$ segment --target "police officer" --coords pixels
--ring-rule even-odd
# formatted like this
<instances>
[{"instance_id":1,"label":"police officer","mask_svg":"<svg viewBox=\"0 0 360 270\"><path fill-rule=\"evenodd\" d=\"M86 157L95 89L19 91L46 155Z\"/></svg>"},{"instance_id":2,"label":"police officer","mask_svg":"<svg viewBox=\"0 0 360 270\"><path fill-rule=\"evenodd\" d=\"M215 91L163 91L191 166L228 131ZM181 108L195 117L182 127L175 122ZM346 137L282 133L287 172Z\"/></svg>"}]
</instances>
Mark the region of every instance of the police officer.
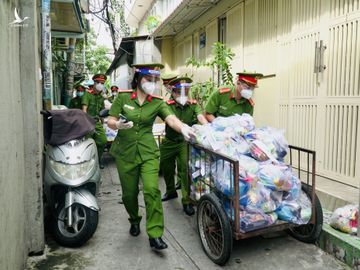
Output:
<instances>
[{"instance_id":1,"label":"police officer","mask_svg":"<svg viewBox=\"0 0 360 270\"><path fill-rule=\"evenodd\" d=\"M111 92L111 96L107 99L111 102L113 102L117 96L118 94L119 89L118 86L114 85L113 84L110 88Z\"/></svg>"},{"instance_id":2,"label":"police officer","mask_svg":"<svg viewBox=\"0 0 360 270\"><path fill-rule=\"evenodd\" d=\"M82 110L87 113L91 116L97 119L95 130L93 137L96 143L98 152L99 164L101 169L103 169L104 165L102 161L102 157L107 141L104 128L98 116L100 111L104 108L104 99L103 94L106 90L104 84L107 78L104 74L97 74L92 77L94 84L92 88L84 94L81 101L82 105Z\"/></svg>"},{"instance_id":3,"label":"police officer","mask_svg":"<svg viewBox=\"0 0 360 270\"><path fill-rule=\"evenodd\" d=\"M254 89L257 85L257 80L264 76L259 73L249 73L243 72L241 73L237 73L238 77L237 83L236 87L230 86L220 87L219 90L213 92L210 97L205 107L205 111L207 120L211 123L217 116L231 116L235 114L240 114L247 113L253 116L253 111L254 103L251 97L252 97Z\"/></svg>"},{"instance_id":4,"label":"police officer","mask_svg":"<svg viewBox=\"0 0 360 270\"><path fill-rule=\"evenodd\" d=\"M183 209L186 214L190 216L194 214L195 212L192 205L190 204L189 197L187 170L187 157L188 153L186 144L183 136L174 130L168 125L165 126L166 133L165 137L160 146L160 162L166 185L166 192L161 201L166 201L178 197L175 187L174 174L175 176L175 164L177 167L177 179L181 184L182 199ZM171 98L167 101L167 105L180 120L190 126L199 122L206 125L207 121L202 113L201 109L197 102L188 98L192 80L187 77L181 77L170 81L168 86L171 91Z\"/></svg>"},{"instance_id":5,"label":"police officer","mask_svg":"<svg viewBox=\"0 0 360 270\"><path fill-rule=\"evenodd\" d=\"M160 70L164 66L161 64L142 64L138 65L134 65L135 71L132 83L133 90L124 90L120 91L111 108L108 123L108 127L119 131L109 152L115 159L122 188L122 199L125 207L129 215L129 220L131 224L129 233L133 236L138 236L140 233L140 226L141 216L139 215L138 196L139 191L138 184L140 178L143 184L143 190L146 212L146 228L149 238L150 246L154 249L159 250L167 248L167 244L161 238L163 233L164 227L163 211L160 191L158 187L159 155L159 151L152 132L152 126L157 116L161 118L172 128L177 132L181 132L186 139L196 136L193 131L188 125L181 122L169 109L161 97L155 95L154 92L160 91L161 87L160 78Z\"/></svg>"},{"instance_id":6,"label":"police officer","mask_svg":"<svg viewBox=\"0 0 360 270\"><path fill-rule=\"evenodd\" d=\"M171 94L171 89L169 89L169 82L172 80L176 79L178 76L179 75L168 73L166 74L161 75L161 78L163 82L163 86L164 86L167 92Z\"/></svg>"},{"instance_id":7,"label":"police officer","mask_svg":"<svg viewBox=\"0 0 360 270\"><path fill-rule=\"evenodd\" d=\"M76 91L76 97L72 98L70 103L69 108L74 109L82 109L82 106L81 101L82 97L85 93L85 88L84 86L80 84L75 87Z\"/></svg>"}]
</instances>

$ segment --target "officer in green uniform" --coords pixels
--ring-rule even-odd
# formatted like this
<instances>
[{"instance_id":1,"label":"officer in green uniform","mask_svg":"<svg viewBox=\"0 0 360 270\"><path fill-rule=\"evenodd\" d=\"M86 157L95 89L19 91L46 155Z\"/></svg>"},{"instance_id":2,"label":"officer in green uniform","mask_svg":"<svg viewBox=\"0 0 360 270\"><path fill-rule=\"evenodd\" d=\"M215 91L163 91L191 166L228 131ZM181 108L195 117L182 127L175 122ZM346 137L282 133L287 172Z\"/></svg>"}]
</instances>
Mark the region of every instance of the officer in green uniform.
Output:
<instances>
[{"instance_id":1,"label":"officer in green uniform","mask_svg":"<svg viewBox=\"0 0 360 270\"><path fill-rule=\"evenodd\" d=\"M92 77L94 84L91 90L87 91L83 96L81 101L82 105L82 110L87 113L91 116L97 119L96 123L95 132L93 136L97 146L100 168L103 169L104 165L102 161L102 157L107 141L104 129L102 123L99 118L99 113L104 107L104 100L103 93L105 92L105 88L104 84L107 78L104 74L97 74Z\"/></svg>"},{"instance_id":2,"label":"officer in green uniform","mask_svg":"<svg viewBox=\"0 0 360 270\"><path fill-rule=\"evenodd\" d=\"M163 211L160 191L158 187L159 155L159 151L152 132L152 126L157 116L161 118L171 127L176 131L182 133L187 140L191 137L195 137L193 130L187 125L183 123L171 112L166 104L161 97L155 96L153 92L160 91L161 87L160 78L160 70L164 66L161 64L143 64L139 65L134 65L135 71L134 77L132 83L133 90L122 90L112 105L108 122L108 127L119 131L109 152L115 159L122 188L122 199L125 207L129 215L129 220L131 224L129 233L133 236L140 235L140 228L139 224L141 220L139 213L138 198L139 189L138 184L140 178L142 180L146 214L146 230L149 237L150 246L154 249L159 250L167 248L167 244L161 238L163 233L164 227Z\"/></svg>"},{"instance_id":3,"label":"officer in green uniform","mask_svg":"<svg viewBox=\"0 0 360 270\"><path fill-rule=\"evenodd\" d=\"M177 167L177 179L181 184L182 199L183 209L186 214L190 216L194 214L195 212L189 200L189 187L187 173L187 159L188 153L186 144L183 136L174 130L167 124L165 128L166 133L165 137L160 146L160 163L166 185L166 192L161 201L166 201L178 197L175 186L175 182L174 178L175 174L175 164ZM187 77L181 77L173 80L168 83L168 86L171 91L171 99L167 100L167 105L180 120L190 126L199 122L206 125L207 121L202 113L201 109L197 102L188 98L192 80Z\"/></svg>"},{"instance_id":4,"label":"officer in green uniform","mask_svg":"<svg viewBox=\"0 0 360 270\"><path fill-rule=\"evenodd\" d=\"M111 92L111 96L107 99L112 103L114 101L118 94L119 89L118 86L114 85L110 87Z\"/></svg>"},{"instance_id":5,"label":"officer in green uniform","mask_svg":"<svg viewBox=\"0 0 360 270\"><path fill-rule=\"evenodd\" d=\"M236 114L240 114L247 113L253 116L253 111L254 103L252 99L251 99L254 89L257 85L257 80L264 76L259 73L249 73L243 72L238 74L237 87L230 86L220 87L218 91L214 91L210 97L205 107L206 117L209 122L212 122L216 117L221 116L227 117Z\"/></svg>"},{"instance_id":6,"label":"officer in green uniform","mask_svg":"<svg viewBox=\"0 0 360 270\"><path fill-rule=\"evenodd\" d=\"M74 109L80 109L81 111L82 107L81 100L83 95L85 94L85 87L82 85L78 85L75 87L76 91L76 97L72 98L70 104L69 108Z\"/></svg>"},{"instance_id":7,"label":"officer in green uniform","mask_svg":"<svg viewBox=\"0 0 360 270\"><path fill-rule=\"evenodd\" d=\"M163 82L163 85L165 88L167 92L171 94L171 89L169 89L169 82L172 80L176 79L178 76L178 75L170 73L165 73L167 74L163 74L162 73L161 78Z\"/></svg>"}]
</instances>

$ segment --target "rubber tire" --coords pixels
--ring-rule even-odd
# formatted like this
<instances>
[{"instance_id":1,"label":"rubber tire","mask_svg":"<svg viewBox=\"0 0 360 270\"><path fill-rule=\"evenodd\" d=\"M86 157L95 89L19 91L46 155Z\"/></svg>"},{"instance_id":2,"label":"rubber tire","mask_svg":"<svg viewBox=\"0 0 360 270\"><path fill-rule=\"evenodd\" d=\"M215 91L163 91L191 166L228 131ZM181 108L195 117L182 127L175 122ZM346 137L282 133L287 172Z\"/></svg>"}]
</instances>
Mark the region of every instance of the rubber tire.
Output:
<instances>
[{"instance_id":1,"label":"rubber tire","mask_svg":"<svg viewBox=\"0 0 360 270\"><path fill-rule=\"evenodd\" d=\"M316 194L315 195L315 215L316 223L314 226L313 224L301 225L288 230L288 233L295 238L300 241L307 243L315 243L319 237L322 230L323 220L323 214L321 205L319 200ZM312 191L312 187L309 187L303 184L302 186L302 190L311 198ZM310 233L305 235L301 233L298 229L301 229L307 226L313 226Z\"/></svg>"},{"instance_id":2,"label":"rubber tire","mask_svg":"<svg viewBox=\"0 0 360 270\"><path fill-rule=\"evenodd\" d=\"M226 214L222 205L222 204L218 198L214 193L209 193L211 194L206 194L201 197L198 204L197 209L197 227L203 249L206 254L212 261L218 265L222 266L226 264L230 257L232 250L233 244L232 231L228 216ZM222 249L221 255L219 256L214 255L207 249L203 240L206 241L203 236L202 238L200 233L201 228L199 223L204 206L207 203L213 205L223 229L222 232L224 239L224 245Z\"/></svg>"},{"instance_id":3,"label":"rubber tire","mask_svg":"<svg viewBox=\"0 0 360 270\"><path fill-rule=\"evenodd\" d=\"M61 212L64 207L64 203L60 203L55 212L55 216L53 221L52 228L54 238L57 243L63 246L70 247L80 247L90 239L95 232L97 228L98 222L98 212L91 209L82 205L81 206L85 209L87 219L86 219L84 227L80 233L74 237L69 237L62 234L58 226L58 218Z\"/></svg>"}]
</instances>

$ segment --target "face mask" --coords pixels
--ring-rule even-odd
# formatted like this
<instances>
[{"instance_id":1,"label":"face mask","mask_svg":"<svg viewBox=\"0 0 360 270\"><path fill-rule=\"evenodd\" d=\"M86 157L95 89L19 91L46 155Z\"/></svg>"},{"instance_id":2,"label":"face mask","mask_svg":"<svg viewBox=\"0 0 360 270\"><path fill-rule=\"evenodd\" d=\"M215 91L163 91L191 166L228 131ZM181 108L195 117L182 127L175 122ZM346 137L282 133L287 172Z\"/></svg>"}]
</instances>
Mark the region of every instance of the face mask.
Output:
<instances>
[{"instance_id":1,"label":"face mask","mask_svg":"<svg viewBox=\"0 0 360 270\"><path fill-rule=\"evenodd\" d=\"M105 88L103 84L98 83L98 85L97 83L95 88L97 88L95 89L101 92L105 90Z\"/></svg>"},{"instance_id":2,"label":"face mask","mask_svg":"<svg viewBox=\"0 0 360 270\"><path fill-rule=\"evenodd\" d=\"M146 93L146 94L151 95L157 90L158 90L157 88L157 84L154 82L146 82L141 85L142 90Z\"/></svg>"},{"instance_id":3,"label":"face mask","mask_svg":"<svg viewBox=\"0 0 360 270\"><path fill-rule=\"evenodd\" d=\"M252 97L253 91L249 89L242 89L240 93L242 97L246 99L250 99Z\"/></svg>"},{"instance_id":4,"label":"face mask","mask_svg":"<svg viewBox=\"0 0 360 270\"><path fill-rule=\"evenodd\" d=\"M112 92L112 96L115 97L119 94L116 92Z\"/></svg>"},{"instance_id":5,"label":"face mask","mask_svg":"<svg viewBox=\"0 0 360 270\"><path fill-rule=\"evenodd\" d=\"M176 97L175 100L175 101L183 106L187 103L188 99L188 97L186 96L178 96L180 97Z\"/></svg>"},{"instance_id":6,"label":"face mask","mask_svg":"<svg viewBox=\"0 0 360 270\"><path fill-rule=\"evenodd\" d=\"M76 93L77 97L82 97L84 94L84 92L78 92Z\"/></svg>"}]
</instances>

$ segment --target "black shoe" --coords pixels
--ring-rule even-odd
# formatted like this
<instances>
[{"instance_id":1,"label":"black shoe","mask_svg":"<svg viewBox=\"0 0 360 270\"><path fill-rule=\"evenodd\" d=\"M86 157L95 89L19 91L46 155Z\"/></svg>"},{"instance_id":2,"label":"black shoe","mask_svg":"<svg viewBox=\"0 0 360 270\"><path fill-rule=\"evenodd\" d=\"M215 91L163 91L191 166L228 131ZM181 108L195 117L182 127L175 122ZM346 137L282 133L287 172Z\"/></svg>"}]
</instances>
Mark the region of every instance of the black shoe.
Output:
<instances>
[{"instance_id":1,"label":"black shoe","mask_svg":"<svg viewBox=\"0 0 360 270\"><path fill-rule=\"evenodd\" d=\"M195 214L195 211L192 204L183 204L183 209L186 214L186 215L191 216Z\"/></svg>"},{"instance_id":2,"label":"black shoe","mask_svg":"<svg viewBox=\"0 0 360 270\"><path fill-rule=\"evenodd\" d=\"M175 187L176 191L177 190L181 189L181 182L178 182Z\"/></svg>"},{"instance_id":3,"label":"black shoe","mask_svg":"<svg viewBox=\"0 0 360 270\"><path fill-rule=\"evenodd\" d=\"M99 164L100 169L104 169L105 167L106 166L102 163Z\"/></svg>"},{"instance_id":4,"label":"black shoe","mask_svg":"<svg viewBox=\"0 0 360 270\"><path fill-rule=\"evenodd\" d=\"M169 194L165 193L161 200L163 201L167 201L178 197L178 195L176 191L173 193Z\"/></svg>"},{"instance_id":5,"label":"black shoe","mask_svg":"<svg viewBox=\"0 0 360 270\"><path fill-rule=\"evenodd\" d=\"M129 231L130 235L134 236L135 237L139 235L140 233L140 228L139 224L131 224L130 230Z\"/></svg>"},{"instance_id":6,"label":"black shoe","mask_svg":"<svg viewBox=\"0 0 360 270\"><path fill-rule=\"evenodd\" d=\"M150 247L156 250L160 250L165 249L168 247L166 243L163 241L161 237L157 238L150 238L149 237Z\"/></svg>"}]
</instances>

